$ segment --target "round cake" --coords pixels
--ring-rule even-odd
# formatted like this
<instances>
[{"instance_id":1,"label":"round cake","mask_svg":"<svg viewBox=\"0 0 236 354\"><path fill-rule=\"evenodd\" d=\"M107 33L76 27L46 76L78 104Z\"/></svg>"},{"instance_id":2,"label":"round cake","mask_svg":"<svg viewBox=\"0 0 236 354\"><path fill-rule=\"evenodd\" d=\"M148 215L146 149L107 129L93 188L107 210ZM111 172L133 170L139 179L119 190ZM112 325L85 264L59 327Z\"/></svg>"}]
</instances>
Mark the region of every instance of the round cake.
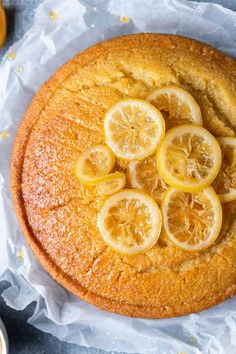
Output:
<instances>
[{"instance_id":1,"label":"round cake","mask_svg":"<svg viewBox=\"0 0 236 354\"><path fill-rule=\"evenodd\" d=\"M13 150L11 170L11 187L16 213L26 239L37 257L51 276L67 289L82 299L103 309L125 315L148 318L159 318L177 316L200 311L218 303L236 294L236 201L223 204L223 223L220 235L212 246L200 252L187 252L175 246L162 235L152 248L141 254L129 255L120 254L106 244L98 229L97 216L107 196L94 194L93 190L80 183L75 175L75 163L79 154L92 145L104 144L105 140L103 128L104 115L114 104L125 98L146 99L156 88L172 85L183 88L194 97L201 109L204 127L217 137L235 137L236 125L236 62L222 53L207 45L191 39L171 35L149 34L139 34L120 37L96 45L79 54L64 65L42 86L34 98L19 128ZM125 172L128 164L124 161L116 159L116 169Z\"/></svg>"}]
</instances>

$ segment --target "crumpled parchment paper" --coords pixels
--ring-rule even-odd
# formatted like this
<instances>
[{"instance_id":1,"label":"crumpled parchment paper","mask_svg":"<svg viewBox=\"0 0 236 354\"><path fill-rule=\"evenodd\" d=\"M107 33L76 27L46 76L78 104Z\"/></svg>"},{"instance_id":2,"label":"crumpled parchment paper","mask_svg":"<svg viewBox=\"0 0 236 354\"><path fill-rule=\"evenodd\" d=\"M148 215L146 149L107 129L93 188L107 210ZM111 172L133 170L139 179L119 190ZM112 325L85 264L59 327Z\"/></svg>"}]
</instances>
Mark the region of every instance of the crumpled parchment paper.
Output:
<instances>
[{"instance_id":1,"label":"crumpled parchment paper","mask_svg":"<svg viewBox=\"0 0 236 354\"><path fill-rule=\"evenodd\" d=\"M17 128L31 99L42 83L53 74L56 69L67 60L83 49L98 41L127 33L144 32L166 32L189 36L209 43L230 55L236 57L236 13L217 5L179 0L119 0L89 1L65 0L61 1L46 0L37 8L33 26L20 41L11 47L0 65L0 279L7 279L11 285L2 295L8 305L16 309L23 309L32 301L38 302L35 311L29 322L37 328L53 334L62 340L86 346L92 346L106 350L123 351L130 353L167 353L224 353L231 354L236 353L236 297L201 313L173 319L155 320L132 319L102 311L79 300L58 285L42 268L26 244L16 220L9 189L10 159L12 145Z\"/></svg>"}]
</instances>

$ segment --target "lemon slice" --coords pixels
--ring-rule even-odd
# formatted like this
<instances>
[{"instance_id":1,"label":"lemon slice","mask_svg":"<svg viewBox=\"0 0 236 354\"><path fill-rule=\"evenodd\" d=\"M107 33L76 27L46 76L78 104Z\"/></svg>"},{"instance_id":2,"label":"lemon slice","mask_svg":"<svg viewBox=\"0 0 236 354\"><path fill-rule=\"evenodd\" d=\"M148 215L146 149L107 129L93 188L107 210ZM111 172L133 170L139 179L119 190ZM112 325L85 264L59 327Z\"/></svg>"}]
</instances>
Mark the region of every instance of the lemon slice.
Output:
<instances>
[{"instance_id":1,"label":"lemon slice","mask_svg":"<svg viewBox=\"0 0 236 354\"><path fill-rule=\"evenodd\" d=\"M167 187L166 183L157 171L156 162L156 155L152 155L140 161L130 161L128 168L128 177L130 185L134 188L145 191L152 196L153 199L159 204L160 204L163 194Z\"/></svg>"},{"instance_id":2,"label":"lemon slice","mask_svg":"<svg viewBox=\"0 0 236 354\"><path fill-rule=\"evenodd\" d=\"M114 105L107 113L105 117L104 124L106 142L110 147L116 156L122 159L129 160L135 159L140 160L153 153L164 136L165 132L165 122L160 112L153 106L147 102L139 99L125 99Z\"/></svg>"},{"instance_id":3,"label":"lemon slice","mask_svg":"<svg viewBox=\"0 0 236 354\"><path fill-rule=\"evenodd\" d=\"M223 155L221 168L218 175L214 181L213 186L221 201L222 202L227 202L232 201L236 199L236 138L232 137L222 137L217 139L220 145L222 151L222 155Z\"/></svg>"},{"instance_id":4,"label":"lemon slice","mask_svg":"<svg viewBox=\"0 0 236 354\"><path fill-rule=\"evenodd\" d=\"M188 193L169 187L165 193L162 208L164 226L166 233L172 242L176 245L187 251L199 251L208 247L215 241L220 231L222 223L222 210L219 198L212 187L207 188L195 194Z\"/></svg>"},{"instance_id":5,"label":"lemon slice","mask_svg":"<svg viewBox=\"0 0 236 354\"><path fill-rule=\"evenodd\" d=\"M6 35L7 28L6 17L5 11L1 3L1 0L0 3L0 48L3 47L4 43L5 43Z\"/></svg>"},{"instance_id":6,"label":"lemon slice","mask_svg":"<svg viewBox=\"0 0 236 354\"><path fill-rule=\"evenodd\" d=\"M136 254L141 253L150 248L156 243L160 234L162 221L160 210L154 200L149 196L140 191L127 189L119 192L107 199L100 212L98 215L98 227L106 243L119 253L128 254Z\"/></svg>"},{"instance_id":7,"label":"lemon slice","mask_svg":"<svg viewBox=\"0 0 236 354\"><path fill-rule=\"evenodd\" d=\"M181 88L173 86L161 87L163 88L158 89L149 96L148 99L162 114L164 118L168 129L177 125L188 124L202 125L202 120L200 108L195 100L188 92Z\"/></svg>"},{"instance_id":8,"label":"lemon slice","mask_svg":"<svg viewBox=\"0 0 236 354\"><path fill-rule=\"evenodd\" d=\"M103 177L101 177L100 183L95 186L95 192L100 195L106 195L113 194L124 188L126 183L126 177L124 173L120 172L116 172L114 173L113 173Z\"/></svg>"},{"instance_id":9,"label":"lemon slice","mask_svg":"<svg viewBox=\"0 0 236 354\"><path fill-rule=\"evenodd\" d=\"M89 148L78 156L75 166L75 172L76 176L80 182L86 185L95 185L102 182L101 177L108 175L114 166L115 160L114 156L110 148L105 145L96 145Z\"/></svg>"},{"instance_id":10,"label":"lemon slice","mask_svg":"<svg viewBox=\"0 0 236 354\"><path fill-rule=\"evenodd\" d=\"M157 152L157 168L160 174L166 182L168 184L178 189L188 192L197 192L209 186L218 174L222 160L222 156L220 146L216 138L203 127L192 125L182 125L171 129L167 133Z\"/></svg>"}]
</instances>

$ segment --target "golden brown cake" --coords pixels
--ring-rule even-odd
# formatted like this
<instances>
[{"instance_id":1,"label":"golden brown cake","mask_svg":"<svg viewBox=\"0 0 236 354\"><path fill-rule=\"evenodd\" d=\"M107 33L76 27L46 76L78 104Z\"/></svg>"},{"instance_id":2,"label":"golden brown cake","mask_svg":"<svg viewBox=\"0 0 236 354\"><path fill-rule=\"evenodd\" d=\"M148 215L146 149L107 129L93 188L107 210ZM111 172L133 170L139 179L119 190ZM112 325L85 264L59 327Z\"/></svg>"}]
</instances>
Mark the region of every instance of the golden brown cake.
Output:
<instances>
[{"instance_id":1,"label":"golden brown cake","mask_svg":"<svg viewBox=\"0 0 236 354\"><path fill-rule=\"evenodd\" d=\"M64 65L43 85L34 98L19 128L13 149L11 188L18 219L27 240L39 260L52 277L70 291L82 299L103 309L125 315L152 318L158 318L182 315L203 310L236 294L236 202L223 204L223 224L220 236L210 248L200 252L190 253L174 246L163 236L154 246L143 254L127 256L116 253L104 241L97 228L97 215L106 197L95 195L93 191L79 183L74 174L75 161L80 153L92 145L104 143L103 120L105 112L115 103L125 97L145 98L157 88L166 85L177 85L191 93L201 108L204 126L216 136L234 136L236 128L236 62L213 48L194 40L173 35L137 34L113 39L94 46L79 54ZM117 160L117 169L126 170L126 163Z\"/></svg>"}]
</instances>

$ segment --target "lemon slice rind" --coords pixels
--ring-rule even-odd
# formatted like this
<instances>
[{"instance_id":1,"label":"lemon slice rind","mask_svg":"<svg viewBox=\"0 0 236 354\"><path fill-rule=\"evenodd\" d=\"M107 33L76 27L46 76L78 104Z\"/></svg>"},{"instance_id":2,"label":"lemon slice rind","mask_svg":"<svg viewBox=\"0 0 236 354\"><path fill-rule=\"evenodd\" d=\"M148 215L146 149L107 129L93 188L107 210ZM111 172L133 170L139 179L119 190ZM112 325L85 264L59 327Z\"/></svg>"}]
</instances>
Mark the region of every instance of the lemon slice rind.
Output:
<instances>
[{"instance_id":1,"label":"lemon slice rind","mask_svg":"<svg viewBox=\"0 0 236 354\"><path fill-rule=\"evenodd\" d=\"M101 234L105 242L113 249L119 253L123 254L132 255L145 252L149 249L155 244L159 237L161 231L162 221L161 211L155 202L150 196L145 193L135 190L125 189L121 191L108 198L102 207L98 215L98 227ZM141 245L131 245L133 246L122 245L122 240L129 236L125 234L118 234L116 236L116 240L113 239L111 235L111 231L108 230L106 223L107 218L110 214L110 210L114 210L118 203L124 201L128 203L126 205L129 210L129 203L132 203L132 200L145 207L149 214L149 222L148 227L150 227L150 234L145 236L146 239L143 241ZM136 227L146 227L146 224L142 225L140 222L140 209L136 209L136 213L139 212L139 218L134 218L133 223L129 228ZM115 229L120 226L119 221L119 217L117 215L113 226ZM129 222L130 213L126 214L124 214L128 217L123 220L124 226ZM127 211L123 209L118 209L118 213L122 213ZM122 229L122 224L121 225L121 231Z\"/></svg>"},{"instance_id":2,"label":"lemon slice rind","mask_svg":"<svg viewBox=\"0 0 236 354\"><path fill-rule=\"evenodd\" d=\"M189 93L185 90L179 87L175 86L166 86L158 89L148 96L147 100L153 104L158 109L159 109L158 104L156 101L158 98L158 96L165 95L169 96L173 95L177 96L180 102L181 105L181 101L182 102L188 106L191 112L191 121L189 117L190 121L185 123L189 123L202 126L202 119L200 107L190 93ZM176 121L176 125L178 125L178 118Z\"/></svg>"},{"instance_id":3,"label":"lemon slice rind","mask_svg":"<svg viewBox=\"0 0 236 354\"><path fill-rule=\"evenodd\" d=\"M92 146L83 152L79 155L76 161L75 168L75 172L76 176L80 182L86 185L91 186L95 185L104 181L102 178L110 173L113 168L115 163L115 159L114 155L108 146L100 144ZM93 160L94 158L92 154L100 154L100 158L97 159L98 164L97 165L98 170L97 174L92 174L86 171L86 161L90 161L91 163L95 163ZM98 165L101 164L101 166Z\"/></svg>"},{"instance_id":4,"label":"lemon slice rind","mask_svg":"<svg viewBox=\"0 0 236 354\"><path fill-rule=\"evenodd\" d=\"M213 181L216 177L219 171L222 162L222 158L221 149L219 144L216 138L208 131L204 127L197 126L190 124L186 124L177 126L169 130L157 151L157 167L158 171L167 184L177 189L187 192L198 192L203 189L208 187ZM193 135L197 135L204 139L210 145L213 150L212 154L210 156L213 162L213 166L208 174L206 178L200 178L198 182L194 181L188 181L182 177L182 179L176 178L167 166L165 161L167 154L167 149L176 137L177 138L189 133Z\"/></svg>"},{"instance_id":5,"label":"lemon slice rind","mask_svg":"<svg viewBox=\"0 0 236 354\"><path fill-rule=\"evenodd\" d=\"M216 187L216 192L218 195L222 203L230 202L234 200L236 200L236 188L234 189L229 190L228 192L222 193L217 193L218 191ZM236 149L236 138L234 137L219 137L217 139L222 149L225 146L231 146ZM216 179L213 183L213 187L217 186L215 184L217 181L218 176ZM223 178L222 175L221 177L219 172L219 178ZM223 168L224 168L223 164L222 167ZM225 172L224 170L223 172Z\"/></svg>"},{"instance_id":6,"label":"lemon slice rind","mask_svg":"<svg viewBox=\"0 0 236 354\"><path fill-rule=\"evenodd\" d=\"M152 154L156 150L159 143L164 138L165 130L165 122L160 112L151 104L141 99L125 99L120 101L116 104L106 113L104 121L104 129L107 144L118 158L125 160L140 160ZM129 114L125 113L125 110L130 108L131 110L136 108L142 112L144 116L140 114L138 118L136 113ZM119 118L116 117L118 113Z\"/></svg>"},{"instance_id":7,"label":"lemon slice rind","mask_svg":"<svg viewBox=\"0 0 236 354\"><path fill-rule=\"evenodd\" d=\"M96 183L95 190L96 194L103 195L115 194L117 192L125 187L126 181L126 176L124 173L120 172L115 172L100 178L100 181L97 185Z\"/></svg>"},{"instance_id":8,"label":"lemon slice rind","mask_svg":"<svg viewBox=\"0 0 236 354\"><path fill-rule=\"evenodd\" d=\"M174 236L169 227L167 214L168 212L168 206L173 193L179 192L180 193L186 193L181 191L174 189L176 188L169 187L165 193L163 198L162 205L163 225L167 236L172 242L172 243L188 252L195 252L203 250L209 247L214 243L218 236L220 232L222 224L222 209L219 197L217 195L212 187L209 187L198 193L205 195L211 203L214 213L214 226L211 231L210 235L205 242L200 243L194 247L189 245L185 242L181 242Z\"/></svg>"}]
</instances>

